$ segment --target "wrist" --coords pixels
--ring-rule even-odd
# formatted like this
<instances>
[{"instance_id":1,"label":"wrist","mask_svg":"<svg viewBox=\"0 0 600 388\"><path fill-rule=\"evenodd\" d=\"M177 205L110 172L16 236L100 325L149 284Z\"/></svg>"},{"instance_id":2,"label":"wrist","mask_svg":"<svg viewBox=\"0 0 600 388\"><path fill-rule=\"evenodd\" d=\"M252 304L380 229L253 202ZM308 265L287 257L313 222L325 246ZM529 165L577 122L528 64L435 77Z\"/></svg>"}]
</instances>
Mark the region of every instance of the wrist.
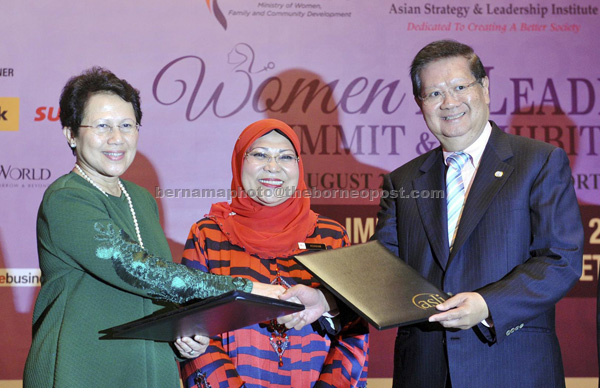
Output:
<instances>
[{"instance_id":1,"label":"wrist","mask_svg":"<svg viewBox=\"0 0 600 388\"><path fill-rule=\"evenodd\" d=\"M339 311L335 297L328 291L319 287L318 291L323 295L325 310L323 316L330 318L336 317L339 313Z\"/></svg>"},{"instance_id":2,"label":"wrist","mask_svg":"<svg viewBox=\"0 0 600 388\"><path fill-rule=\"evenodd\" d=\"M232 279L232 283L235 289L238 290L249 293L252 291L253 287L253 282L247 279L239 277L235 277L233 278Z\"/></svg>"}]
</instances>

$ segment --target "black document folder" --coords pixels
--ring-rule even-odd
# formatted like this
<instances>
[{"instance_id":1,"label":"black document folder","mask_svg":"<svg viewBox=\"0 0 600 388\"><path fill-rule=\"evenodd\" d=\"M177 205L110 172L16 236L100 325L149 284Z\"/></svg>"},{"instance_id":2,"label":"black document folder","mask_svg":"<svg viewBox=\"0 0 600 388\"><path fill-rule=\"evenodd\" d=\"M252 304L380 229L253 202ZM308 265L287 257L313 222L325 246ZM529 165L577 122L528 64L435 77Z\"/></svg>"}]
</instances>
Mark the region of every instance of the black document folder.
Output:
<instances>
[{"instance_id":1,"label":"black document folder","mask_svg":"<svg viewBox=\"0 0 600 388\"><path fill-rule=\"evenodd\" d=\"M135 321L104 330L100 333L106 334L100 339L145 339L171 342L180 337L192 337L196 335L211 336L277 318L277 317L293 313L304 309L304 305L238 291L232 291L222 295L206 299L174 309L160 311Z\"/></svg>"},{"instance_id":2,"label":"black document folder","mask_svg":"<svg viewBox=\"0 0 600 388\"><path fill-rule=\"evenodd\" d=\"M448 298L446 294L430 283L415 270L388 250L378 240L363 244L334 250L323 251L295 256L298 261L338 298L375 327L380 330L422 322L438 311L434 307Z\"/></svg>"}]
</instances>

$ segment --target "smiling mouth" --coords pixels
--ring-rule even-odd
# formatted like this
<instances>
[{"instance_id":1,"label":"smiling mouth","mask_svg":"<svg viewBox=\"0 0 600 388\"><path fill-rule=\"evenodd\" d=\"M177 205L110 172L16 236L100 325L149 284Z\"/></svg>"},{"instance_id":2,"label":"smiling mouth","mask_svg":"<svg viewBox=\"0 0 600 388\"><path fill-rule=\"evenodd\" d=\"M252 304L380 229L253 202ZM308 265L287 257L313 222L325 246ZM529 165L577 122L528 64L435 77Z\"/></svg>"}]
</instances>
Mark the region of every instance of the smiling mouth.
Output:
<instances>
[{"instance_id":1,"label":"smiling mouth","mask_svg":"<svg viewBox=\"0 0 600 388\"><path fill-rule=\"evenodd\" d=\"M102 153L108 157L108 158L113 159L119 159L123 157L125 153L126 152L104 152Z\"/></svg>"},{"instance_id":2,"label":"smiling mouth","mask_svg":"<svg viewBox=\"0 0 600 388\"><path fill-rule=\"evenodd\" d=\"M461 112L463 113L455 114L457 115L443 117L443 120L447 121L457 119L465 115L465 112Z\"/></svg>"},{"instance_id":3,"label":"smiling mouth","mask_svg":"<svg viewBox=\"0 0 600 388\"><path fill-rule=\"evenodd\" d=\"M262 185L274 187L283 185L283 181L279 179L259 179L259 181Z\"/></svg>"}]
</instances>

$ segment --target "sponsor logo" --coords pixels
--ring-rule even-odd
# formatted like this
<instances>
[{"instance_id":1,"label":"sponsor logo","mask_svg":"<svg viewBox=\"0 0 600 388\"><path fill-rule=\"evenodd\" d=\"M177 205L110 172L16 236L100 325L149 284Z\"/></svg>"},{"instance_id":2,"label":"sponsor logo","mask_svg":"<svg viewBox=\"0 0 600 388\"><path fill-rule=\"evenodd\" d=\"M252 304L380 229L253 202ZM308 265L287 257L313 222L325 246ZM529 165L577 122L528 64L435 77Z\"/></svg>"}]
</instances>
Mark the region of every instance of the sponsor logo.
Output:
<instances>
[{"instance_id":1,"label":"sponsor logo","mask_svg":"<svg viewBox=\"0 0 600 388\"><path fill-rule=\"evenodd\" d=\"M41 284L41 270L38 268L21 268L17 269L13 268L0 268L0 287L39 287Z\"/></svg>"},{"instance_id":2,"label":"sponsor logo","mask_svg":"<svg viewBox=\"0 0 600 388\"><path fill-rule=\"evenodd\" d=\"M412 303L417 307L421 309L425 310L433 308L439 304L443 303L445 300L440 294L424 293L415 295L412 299Z\"/></svg>"},{"instance_id":3,"label":"sponsor logo","mask_svg":"<svg viewBox=\"0 0 600 388\"><path fill-rule=\"evenodd\" d=\"M0 97L0 131L19 131L19 98L15 97Z\"/></svg>"},{"instance_id":4,"label":"sponsor logo","mask_svg":"<svg viewBox=\"0 0 600 388\"><path fill-rule=\"evenodd\" d=\"M37 108L35 112L36 114L34 121L42 121L46 120L54 122L59 121L60 117L60 109L57 107L52 107L42 106Z\"/></svg>"},{"instance_id":5,"label":"sponsor logo","mask_svg":"<svg viewBox=\"0 0 600 388\"><path fill-rule=\"evenodd\" d=\"M10 165L0 165L0 180L25 181L45 181L51 178L51 171L47 168L39 168L17 167Z\"/></svg>"},{"instance_id":6,"label":"sponsor logo","mask_svg":"<svg viewBox=\"0 0 600 388\"><path fill-rule=\"evenodd\" d=\"M13 77L14 75L14 69L12 68L0 68L0 77Z\"/></svg>"}]
</instances>

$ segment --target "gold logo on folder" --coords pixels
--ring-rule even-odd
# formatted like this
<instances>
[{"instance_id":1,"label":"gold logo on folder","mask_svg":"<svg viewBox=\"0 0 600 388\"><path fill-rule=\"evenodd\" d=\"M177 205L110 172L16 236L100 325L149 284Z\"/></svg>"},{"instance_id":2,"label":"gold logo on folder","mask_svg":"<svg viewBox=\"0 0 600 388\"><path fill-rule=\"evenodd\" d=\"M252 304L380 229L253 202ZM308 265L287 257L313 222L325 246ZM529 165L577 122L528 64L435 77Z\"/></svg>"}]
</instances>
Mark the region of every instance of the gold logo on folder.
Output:
<instances>
[{"instance_id":1,"label":"gold logo on folder","mask_svg":"<svg viewBox=\"0 0 600 388\"><path fill-rule=\"evenodd\" d=\"M412 297L412 303L417 307L424 310L428 309L433 308L437 305L443 303L445 300L441 295L428 293L424 293L422 294L418 294Z\"/></svg>"}]
</instances>

